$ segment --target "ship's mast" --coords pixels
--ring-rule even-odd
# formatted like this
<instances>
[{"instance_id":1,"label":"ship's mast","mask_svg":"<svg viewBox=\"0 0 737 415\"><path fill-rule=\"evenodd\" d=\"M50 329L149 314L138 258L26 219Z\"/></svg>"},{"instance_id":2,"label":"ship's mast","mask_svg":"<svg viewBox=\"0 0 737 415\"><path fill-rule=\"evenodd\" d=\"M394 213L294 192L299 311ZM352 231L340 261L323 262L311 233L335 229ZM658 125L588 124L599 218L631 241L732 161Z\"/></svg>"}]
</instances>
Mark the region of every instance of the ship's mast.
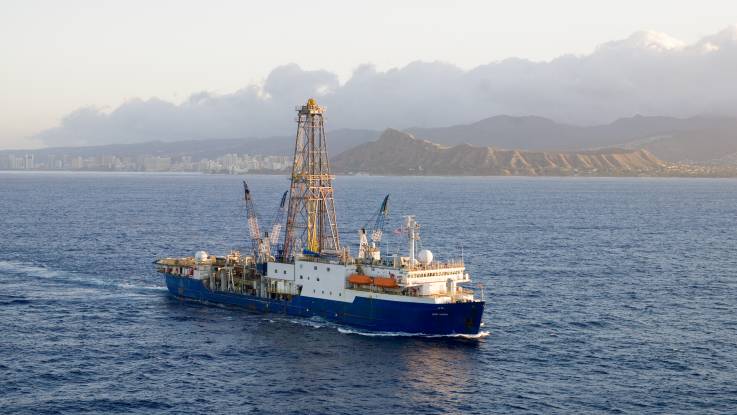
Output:
<instances>
[{"instance_id":1,"label":"ship's mast","mask_svg":"<svg viewBox=\"0 0 737 415\"><path fill-rule=\"evenodd\" d=\"M289 202L282 260L288 260L306 250L313 254L339 254L340 246L334 203L332 181L334 176L330 175L323 115L324 107L318 106L314 99L310 98L305 105L297 108L297 130L289 196Z\"/></svg>"},{"instance_id":2,"label":"ship's mast","mask_svg":"<svg viewBox=\"0 0 737 415\"><path fill-rule=\"evenodd\" d=\"M419 239L419 225L417 224L413 215L410 215L405 217L405 225L408 237L408 247L409 261L410 267L415 267L416 258L415 260L416 254L415 241Z\"/></svg>"}]
</instances>

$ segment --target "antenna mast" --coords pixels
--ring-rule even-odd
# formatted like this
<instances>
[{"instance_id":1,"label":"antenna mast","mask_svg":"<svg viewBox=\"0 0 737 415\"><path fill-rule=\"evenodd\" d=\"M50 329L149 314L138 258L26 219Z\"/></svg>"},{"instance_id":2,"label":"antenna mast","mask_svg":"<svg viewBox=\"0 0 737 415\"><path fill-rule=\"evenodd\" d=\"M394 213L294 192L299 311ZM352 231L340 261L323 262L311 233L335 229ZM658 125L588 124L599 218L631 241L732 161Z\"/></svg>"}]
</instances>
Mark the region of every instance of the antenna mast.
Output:
<instances>
[{"instance_id":1,"label":"antenna mast","mask_svg":"<svg viewBox=\"0 0 737 415\"><path fill-rule=\"evenodd\" d=\"M335 177L330 174L323 115L325 108L317 105L315 100L310 98L305 105L296 108L298 115L294 157L289 195L289 201L283 255L283 260L287 260L306 251L310 254L339 254L340 244L335 212L332 181Z\"/></svg>"}]
</instances>

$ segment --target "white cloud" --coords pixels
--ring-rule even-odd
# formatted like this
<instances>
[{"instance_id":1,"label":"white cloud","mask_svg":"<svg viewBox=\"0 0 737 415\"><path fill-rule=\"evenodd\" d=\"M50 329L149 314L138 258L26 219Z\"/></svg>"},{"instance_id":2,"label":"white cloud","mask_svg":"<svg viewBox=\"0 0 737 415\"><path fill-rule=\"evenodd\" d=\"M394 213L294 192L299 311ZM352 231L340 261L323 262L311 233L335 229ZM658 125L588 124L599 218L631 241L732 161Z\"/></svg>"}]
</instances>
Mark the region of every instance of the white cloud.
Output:
<instances>
[{"instance_id":1,"label":"white cloud","mask_svg":"<svg viewBox=\"0 0 737 415\"><path fill-rule=\"evenodd\" d=\"M499 114L544 116L563 122L582 124L601 123L636 114L682 116L709 114L737 116L737 26L733 26L692 44L686 44L665 34L648 31L638 32L626 39L603 44L589 55L566 55L548 62L535 62L513 58L464 71L453 65L439 62L414 62L402 68L380 72L371 65L361 65L344 85L340 85L335 74L323 70L307 71L294 64L275 68L262 85L251 85L230 94L216 95L206 92L197 93L178 106L161 100L132 100L109 112L84 108L66 116L59 127L40 133L37 137L49 145L66 145L184 139L254 137L293 134L294 107L314 95L328 108L329 127L373 128L447 125L468 122Z\"/></svg>"},{"instance_id":2,"label":"white cloud","mask_svg":"<svg viewBox=\"0 0 737 415\"><path fill-rule=\"evenodd\" d=\"M610 42L600 46L599 51L610 49L631 50L644 50L659 51L663 52L672 50L681 49L686 46L686 43L680 40L663 33L652 31L640 31L635 33L626 39L619 41Z\"/></svg>"}]
</instances>

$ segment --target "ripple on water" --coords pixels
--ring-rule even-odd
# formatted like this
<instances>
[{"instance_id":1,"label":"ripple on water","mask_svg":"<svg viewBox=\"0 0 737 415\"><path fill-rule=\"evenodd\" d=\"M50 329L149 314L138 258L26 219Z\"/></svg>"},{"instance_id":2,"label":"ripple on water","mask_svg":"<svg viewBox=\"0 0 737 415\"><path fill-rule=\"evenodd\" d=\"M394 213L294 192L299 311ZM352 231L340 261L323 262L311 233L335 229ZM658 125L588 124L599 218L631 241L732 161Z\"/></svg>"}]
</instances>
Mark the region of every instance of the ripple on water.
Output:
<instances>
[{"instance_id":1,"label":"ripple on water","mask_svg":"<svg viewBox=\"0 0 737 415\"><path fill-rule=\"evenodd\" d=\"M396 333L365 332L315 319L297 319L171 300L150 262L157 256L190 255L199 248L221 253L245 245L239 177L210 175L0 175L0 212L4 213L0 241L0 400L5 413L393 413L731 413L737 405L737 324L733 318L737 243L737 182L730 180L451 178L340 177L336 181L336 201L341 228L347 230L361 227L388 190L394 195L390 227L397 227L402 213L415 213L423 226L422 245L439 255L463 255L472 277L486 286L485 328L478 338L438 338ZM286 184L282 177L251 177L259 212L271 212ZM393 239L386 250L393 252L404 244Z\"/></svg>"}]
</instances>

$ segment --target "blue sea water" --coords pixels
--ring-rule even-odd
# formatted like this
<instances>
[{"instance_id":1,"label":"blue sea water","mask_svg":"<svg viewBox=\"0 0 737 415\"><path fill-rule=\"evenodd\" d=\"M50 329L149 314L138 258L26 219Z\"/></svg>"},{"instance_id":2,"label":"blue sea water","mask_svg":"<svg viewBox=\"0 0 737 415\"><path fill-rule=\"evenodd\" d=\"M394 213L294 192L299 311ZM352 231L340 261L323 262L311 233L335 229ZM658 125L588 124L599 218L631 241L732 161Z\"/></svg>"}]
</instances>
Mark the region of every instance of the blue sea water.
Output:
<instances>
[{"instance_id":1,"label":"blue sea water","mask_svg":"<svg viewBox=\"0 0 737 415\"><path fill-rule=\"evenodd\" d=\"M398 226L402 214L414 213L422 226L422 246L445 258L463 256L474 279L486 285L485 335L478 339L423 338L362 333L316 320L304 320L177 301L169 296L151 263L157 256L186 256L201 248L217 254L247 245L239 176L175 174L13 173L0 173L0 411L4 413L52 414L63 413L339 413L362 414L415 413L737 413L737 181L716 179L337 177L336 200L343 241L355 243L355 230L367 221L386 193L391 193L391 228ZM287 184L285 177L256 176L248 178L265 227ZM392 239L386 248L392 252L404 245Z\"/></svg>"}]
</instances>

